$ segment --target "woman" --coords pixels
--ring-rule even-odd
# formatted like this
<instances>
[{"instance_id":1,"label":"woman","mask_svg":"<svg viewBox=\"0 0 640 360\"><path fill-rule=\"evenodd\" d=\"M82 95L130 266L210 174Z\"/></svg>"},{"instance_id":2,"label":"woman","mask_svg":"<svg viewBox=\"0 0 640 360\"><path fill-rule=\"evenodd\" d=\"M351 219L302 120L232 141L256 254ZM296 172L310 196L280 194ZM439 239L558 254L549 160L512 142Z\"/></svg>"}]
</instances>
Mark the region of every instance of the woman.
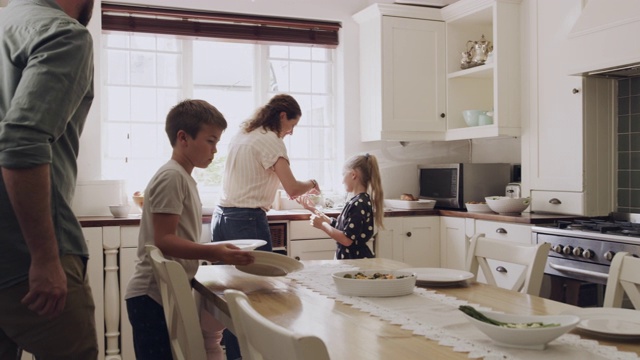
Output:
<instances>
[{"instance_id":1,"label":"woman","mask_svg":"<svg viewBox=\"0 0 640 360\"><path fill-rule=\"evenodd\" d=\"M291 170L285 145L283 140L285 136L291 135L301 116L301 110L296 100L289 95L281 94L273 97L267 104L256 111L254 117L244 122L241 131L231 142L225 168L223 182L223 192L212 222L212 237L214 242L218 241L240 239L261 239L268 242L257 250L272 251L272 243L266 213L270 208L280 183L291 199L307 193L319 193L320 189L316 180L297 181ZM228 359L240 358L236 338L225 330L225 345Z\"/></svg>"}]
</instances>

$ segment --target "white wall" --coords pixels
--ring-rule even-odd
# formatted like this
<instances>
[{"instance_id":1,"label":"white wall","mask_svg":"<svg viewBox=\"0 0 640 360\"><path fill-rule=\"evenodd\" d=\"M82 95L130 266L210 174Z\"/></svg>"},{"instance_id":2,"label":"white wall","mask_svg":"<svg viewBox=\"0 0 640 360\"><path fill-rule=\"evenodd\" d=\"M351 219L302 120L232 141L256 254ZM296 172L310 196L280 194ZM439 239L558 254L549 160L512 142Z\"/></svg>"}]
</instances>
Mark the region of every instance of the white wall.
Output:
<instances>
[{"instance_id":1,"label":"white wall","mask_svg":"<svg viewBox=\"0 0 640 360\"><path fill-rule=\"evenodd\" d=\"M360 130L359 117L359 82L358 25L351 19L352 15L373 3L393 3L393 0L380 1L354 0L220 0L213 1L183 0L179 3L174 0L116 0L112 2L171 7L179 6L183 8L303 18L338 21L342 23L337 61L338 71L337 75L338 117L344 119L345 127L338 131L340 137L338 153L343 155L340 161L353 154L360 152L368 152L379 157L384 185L388 197L395 197L404 192L417 193L417 176L397 176L416 169L416 164L458 162L468 161L477 162L499 162L520 163L520 150L519 139L507 139L480 141L428 142L419 142L402 145L397 142L376 142L362 143L359 139ZM96 58L96 97L81 142L81 152L79 160L79 180L100 180L100 150L101 146L100 125L100 86L101 82L100 69L100 7L97 0L92 21L89 28L93 35ZM342 164L335 164L338 169Z\"/></svg>"}]
</instances>

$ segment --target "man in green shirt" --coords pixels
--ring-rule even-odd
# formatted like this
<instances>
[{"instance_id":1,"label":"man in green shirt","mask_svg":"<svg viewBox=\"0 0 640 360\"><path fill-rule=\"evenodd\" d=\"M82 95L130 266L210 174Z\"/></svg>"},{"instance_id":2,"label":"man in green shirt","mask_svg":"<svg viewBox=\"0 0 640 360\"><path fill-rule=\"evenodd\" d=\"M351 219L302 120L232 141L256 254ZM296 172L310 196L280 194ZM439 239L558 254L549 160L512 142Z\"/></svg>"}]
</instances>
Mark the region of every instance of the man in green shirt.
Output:
<instances>
[{"instance_id":1,"label":"man in green shirt","mask_svg":"<svg viewBox=\"0 0 640 360\"><path fill-rule=\"evenodd\" d=\"M39 359L96 359L98 354L94 315L94 305L86 276L87 248L80 226L70 207L75 189L79 140L93 97L93 48L91 36L86 26L92 14L93 0L12 0L6 8L0 10L0 359L14 359L19 347L29 351Z\"/></svg>"}]
</instances>

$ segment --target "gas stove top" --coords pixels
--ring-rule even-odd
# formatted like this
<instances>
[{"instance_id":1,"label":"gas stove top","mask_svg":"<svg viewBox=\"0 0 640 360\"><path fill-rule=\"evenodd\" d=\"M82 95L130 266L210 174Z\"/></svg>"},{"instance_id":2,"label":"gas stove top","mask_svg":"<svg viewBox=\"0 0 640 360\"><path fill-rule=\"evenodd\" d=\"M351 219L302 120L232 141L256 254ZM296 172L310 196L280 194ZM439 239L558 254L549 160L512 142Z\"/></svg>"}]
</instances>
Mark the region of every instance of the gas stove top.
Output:
<instances>
[{"instance_id":1,"label":"gas stove top","mask_svg":"<svg viewBox=\"0 0 640 360\"><path fill-rule=\"evenodd\" d=\"M567 220L558 220L552 224L546 224L538 225L533 228L533 232L544 232L568 236L602 240L617 241L627 243L640 244L640 214L629 214L613 213L607 217L597 217L585 219Z\"/></svg>"}]
</instances>

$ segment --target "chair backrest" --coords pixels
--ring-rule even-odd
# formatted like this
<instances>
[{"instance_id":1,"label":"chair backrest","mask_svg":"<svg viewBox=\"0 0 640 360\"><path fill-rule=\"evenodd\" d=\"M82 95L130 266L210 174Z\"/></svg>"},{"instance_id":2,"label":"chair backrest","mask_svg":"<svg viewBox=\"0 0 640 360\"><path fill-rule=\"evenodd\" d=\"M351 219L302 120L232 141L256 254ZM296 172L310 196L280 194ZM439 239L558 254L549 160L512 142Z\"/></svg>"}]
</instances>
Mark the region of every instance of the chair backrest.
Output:
<instances>
[{"instance_id":1,"label":"chair backrest","mask_svg":"<svg viewBox=\"0 0 640 360\"><path fill-rule=\"evenodd\" d=\"M170 339L173 358L177 360L205 360L206 356L203 335L196 305L188 278L182 265L175 261L166 259L158 248L152 245L148 245L144 248L151 260L153 271L161 293L162 303Z\"/></svg>"},{"instance_id":2,"label":"chair backrest","mask_svg":"<svg viewBox=\"0 0 640 360\"><path fill-rule=\"evenodd\" d=\"M479 268L481 269L488 284L498 286L494 274L496 270L492 269L486 259L490 259L524 266L523 270L510 289L532 295L539 295L543 279L544 271L550 248L550 244L546 243L536 245L532 245L503 240L493 239L485 237L485 234L479 233L472 237L466 260L467 270L475 275L476 280Z\"/></svg>"},{"instance_id":3,"label":"chair backrest","mask_svg":"<svg viewBox=\"0 0 640 360\"><path fill-rule=\"evenodd\" d=\"M605 307L621 307L625 292L635 308L640 310L640 259L632 256L626 252L618 252L613 259L610 268L603 305Z\"/></svg>"},{"instance_id":4,"label":"chair backrest","mask_svg":"<svg viewBox=\"0 0 640 360\"><path fill-rule=\"evenodd\" d=\"M243 359L254 360L295 360L299 359L310 360L326 360L330 359L324 342L318 337L297 334L272 322L258 313L251 305L246 295L238 290L226 290L224 294L230 311L236 335L238 339Z\"/></svg>"}]
</instances>

